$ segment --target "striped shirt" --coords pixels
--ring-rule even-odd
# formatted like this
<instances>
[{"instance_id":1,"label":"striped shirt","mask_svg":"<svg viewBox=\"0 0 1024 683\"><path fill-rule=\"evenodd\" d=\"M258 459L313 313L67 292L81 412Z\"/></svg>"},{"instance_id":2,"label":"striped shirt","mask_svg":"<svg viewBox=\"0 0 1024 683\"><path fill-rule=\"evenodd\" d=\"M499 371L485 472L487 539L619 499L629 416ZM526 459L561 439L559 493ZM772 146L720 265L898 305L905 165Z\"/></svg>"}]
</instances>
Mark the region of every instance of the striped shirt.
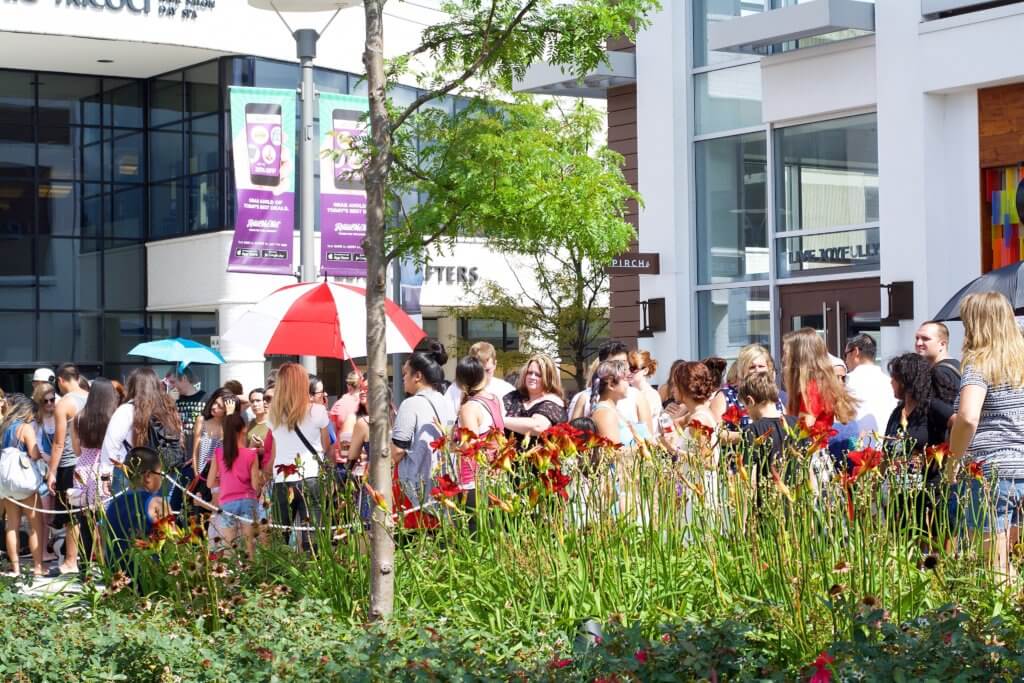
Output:
<instances>
[{"instance_id":1,"label":"striped shirt","mask_svg":"<svg viewBox=\"0 0 1024 683\"><path fill-rule=\"evenodd\" d=\"M968 386L982 387L986 392L976 432L967 452L967 461L979 461L986 477L994 475L1003 478L1024 478L1024 388L1016 388L1006 384L990 385L986 379L970 365L963 369L961 388ZM960 398L958 394L954 408L958 410Z\"/></svg>"}]
</instances>

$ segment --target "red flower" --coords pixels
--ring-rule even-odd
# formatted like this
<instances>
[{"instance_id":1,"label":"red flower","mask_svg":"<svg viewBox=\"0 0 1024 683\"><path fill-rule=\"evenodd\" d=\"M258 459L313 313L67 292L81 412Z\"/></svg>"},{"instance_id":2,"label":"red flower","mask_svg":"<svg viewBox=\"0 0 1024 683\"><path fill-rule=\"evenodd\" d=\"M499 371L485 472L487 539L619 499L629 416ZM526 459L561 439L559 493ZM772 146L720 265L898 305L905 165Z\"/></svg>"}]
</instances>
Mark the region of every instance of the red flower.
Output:
<instances>
[{"instance_id":1,"label":"red flower","mask_svg":"<svg viewBox=\"0 0 1024 683\"><path fill-rule=\"evenodd\" d=\"M638 649L634 654L634 658L639 664L643 665L647 664L649 657L649 652L644 649Z\"/></svg>"},{"instance_id":2,"label":"red flower","mask_svg":"<svg viewBox=\"0 0 1024 683\"><path fill-rule=\"evenodd\" d=\"M710 439L713 433L713 429L697 420L691 420L688 427L699 435L703 436L705 438Z\"/></svg>"},{"instance_id":3,"label":"red flower","mask_svg":"<svg viewBox=\"0 0 1024 683\"><path fill-rule=\"evenodd\" d=\"M736 427L740 426L743 419L748 416L747 410L737 405L731 405L722 416L722 421Z\"/></svg>"},{"instance_id":4,"label":"red flower","mask_svg":"<svg viewBox=\"0 0 1024 683\"><path fill-rule=\"evenodd\" d=\"M840 478L840 481L843 487L844 493L846 497L848 517L850 521L853 521L855 516L854 511L854 504L852 492L852 486L856 478L856 475L852 475L843 471Z\"/></svg>"},{"instance_id":5,"label":"red flower","mask_svg":"<svg viewBox=\"0 0 1024 683\"><path fill-rule=\"evenodd\" d=\"M431 495L437 497L453 498L461 494L461 490L458 484L448 475L443 475L438 480L438 486L433 487L431 491Z\"/></svg>"},{"instance_id":6,"label":"red flower","mask_svg":"<svg viewBox=\"0 0 1024 683\"><path fill-rule=\"evenodd\" d=\"M430 450L436 451L442 449L445 445L447 441L447 435L443 434L429 444Z\"/></svg>"},{"instance_id":7,"label":"red flower","mask_svg":"<svg viewBox=\"0 0 1024 683\"><path fill-rule=\"evenodd\" d=\"M549 663L549 667L552 669L561 669L565 668L569 666L573 663L573 660L568 658L560 659L556 655Z\"/></svg>"},{"instance_id":8,"label":"red flower","mask_svg":"<svg viewBox=\"0 0 1024 683\"><path fill-rule=\"evenodd\" d=\"M811 665L815 667L815 672L811 677L809 683L829 683L832 679L832 674L830 666L836 660L826 652L822 651Z\"/></svg>"},{"instance_id":9,"label":"red flower","mask_svg":"<svg viewBox=\"0 0 1024 683\"><path fill-rule=\"evenodd\" d=\"M291 476L297 476L299 473L298 466L293 463L289 464L282 464L276 465L275 470L277 474L280 474L286 477Z\"/></svg>"},{"instance_id":10,"label":"red flower","mask_svg":"<svg viewBox=\"0 0 1024 683\"><path fill-rule=\"evenodd\" d=\"M368 492L375 503L381 510L388 512L389 508L385 496L380 492L375 489L367 482L365 486Z\"/></svg>"},{"instance_id":11,"label":"red flower","mask_svg":"<svg viewBox=\"0 0 1024 683\"><path fill-rule=\"evenodd\" d=\"M272 661L274 658L273 652L267 648L261 647L254 650L259 658L265 661Z\"/></svg>"},{"instance_id":12,"label":"red flower","mask_svg":"<svg viewBox=\"0 0 1024 683\"><path fill-rule=\"evenodd\" d=\"M882 460L882 452L877 449L870 447L866 447L861 450L850 452L847 457L853 464L852 478L855 479L862 475L863 473L877 469L880 465Z\"/></svg>"},{"instance_id":13,"label":"red flower","mask_svg":"<svg viewBox=\"0 0 1024 683\"><path fill-rule=\"evenodd\" d=\"M833 427L832 421L823 415L818 417L807 433L813 450L815 451L823 449L827 447L828 441L838 433Z\"/></svg>"},{"instance_id":14,"label":"red flower","mask_svg":"<svg viewBox=\"0 0 1024 683\"><path fill-rule=\"evenodd\" d=\"M540 475L540 479L547 491L557 494L564 499L568 500L568 494L565 489L571 481L571 477L566 475L556 468L552 468Z\"/></svg>"},{"instance_id":15,"label":"red flower","mask_svg":"<svg viewBox=\"0 0 1024 683\"><path fill-rule=\"evenodd\" d=\"M983 470L983 463L980 461L973 461L965 464L965 472L968 477L976 479L980 481L986 479Z\"/></svg>"},{"instance_id":16,"label":"red flower","mask_svg":"<svg viewBox=\"0 0 1024 683\"><path fill-rule=\"evenodd\" d=\"M948 442L946 442L933 446L927 446L925 452L926 460L930 462L934 462L938 468L942 467L945 458L949 456L949 446Z\"/></svg>"},{"instance_id":17,"label":"red flower","mask_svg":"<svg viewBox=\"0 0 1024 683\"><path fill-rule=\"evenodd\" d=\"M488 493L488 498L492 506L496 506L504 512L509 513L513 510L511 505L507 502L498 497L492 493Z\"/></svg>"}]
</instances>

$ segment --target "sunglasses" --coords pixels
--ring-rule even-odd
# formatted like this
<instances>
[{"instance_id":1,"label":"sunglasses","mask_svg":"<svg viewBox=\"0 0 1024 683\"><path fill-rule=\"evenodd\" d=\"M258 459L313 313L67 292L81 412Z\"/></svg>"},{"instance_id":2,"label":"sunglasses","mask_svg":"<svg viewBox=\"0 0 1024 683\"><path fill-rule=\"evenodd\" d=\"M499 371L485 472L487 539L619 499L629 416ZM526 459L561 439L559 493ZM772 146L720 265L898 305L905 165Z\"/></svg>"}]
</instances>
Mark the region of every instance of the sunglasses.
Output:
<instances>
[{"instance_id":1,"label":"sunglasses","mask_svg":"<svg viewBox=\"0 0 1024 683\"><path fill-rule=\"evenodd\" d=\"M55 403L55 398L53 397L49 397L51 398L46 398L45 397L44 402L50 404Z\"/></svg>"}]
</instances>

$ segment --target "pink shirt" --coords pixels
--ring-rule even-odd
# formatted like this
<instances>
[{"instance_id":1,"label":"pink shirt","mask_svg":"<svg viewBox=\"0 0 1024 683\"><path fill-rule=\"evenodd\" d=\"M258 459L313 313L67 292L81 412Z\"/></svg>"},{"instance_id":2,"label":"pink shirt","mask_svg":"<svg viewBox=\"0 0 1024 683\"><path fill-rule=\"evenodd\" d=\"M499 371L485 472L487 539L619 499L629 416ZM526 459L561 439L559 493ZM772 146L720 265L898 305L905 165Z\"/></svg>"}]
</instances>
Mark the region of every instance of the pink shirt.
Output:
<instances>
[{"instance_id":1,"label":"pink shirt","mask_svg":"<svg viewBox=\"0 0 1024 683\"><path fill-rule=\"evenodd\" d=\"M329 414L332 421L335 425L336 430L340 431L347 417L357 412L359 405L359 397L358 393L352 394L347 393L336 401L330 410Z\"/></svg>"},{"instance_id":2,"label":"pink shirt","mask_svg":"<svg viewBox=\"0 0 1024 683\"><path fill-rule=\"evenodd\" d=\"M258 495L252 486L251 475L251 467L258 456L255 449L241 447L230 471L226 466L224 458L223 447L218 447L215 452L214 456L216 460L219 475L220 501L222 505L236 500L257 499Z\"/></svg>"}]
</instances>

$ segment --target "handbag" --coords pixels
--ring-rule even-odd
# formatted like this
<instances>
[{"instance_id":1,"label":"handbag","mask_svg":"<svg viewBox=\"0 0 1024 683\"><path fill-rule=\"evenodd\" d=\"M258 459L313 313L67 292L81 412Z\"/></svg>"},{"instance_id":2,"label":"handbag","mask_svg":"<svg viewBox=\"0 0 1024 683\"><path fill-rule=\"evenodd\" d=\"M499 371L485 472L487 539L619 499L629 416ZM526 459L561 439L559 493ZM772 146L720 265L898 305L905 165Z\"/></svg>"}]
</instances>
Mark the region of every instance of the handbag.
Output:
<instances>
[{"instance_id":1,"label":"handbag","mask_svg":"<svg viewBox=\"0 0 1024 683\"><path fill-rule=\"evenodd\" d=\"M8 498L20 500L37 493L43 483L43 479L28 453L20 446L5 446L0 453L0 498ZM10 438L5 434L4 443L10 443ZM15 423L10 429L16 430L20 423Z\"/></svg>"}]
</instances>

